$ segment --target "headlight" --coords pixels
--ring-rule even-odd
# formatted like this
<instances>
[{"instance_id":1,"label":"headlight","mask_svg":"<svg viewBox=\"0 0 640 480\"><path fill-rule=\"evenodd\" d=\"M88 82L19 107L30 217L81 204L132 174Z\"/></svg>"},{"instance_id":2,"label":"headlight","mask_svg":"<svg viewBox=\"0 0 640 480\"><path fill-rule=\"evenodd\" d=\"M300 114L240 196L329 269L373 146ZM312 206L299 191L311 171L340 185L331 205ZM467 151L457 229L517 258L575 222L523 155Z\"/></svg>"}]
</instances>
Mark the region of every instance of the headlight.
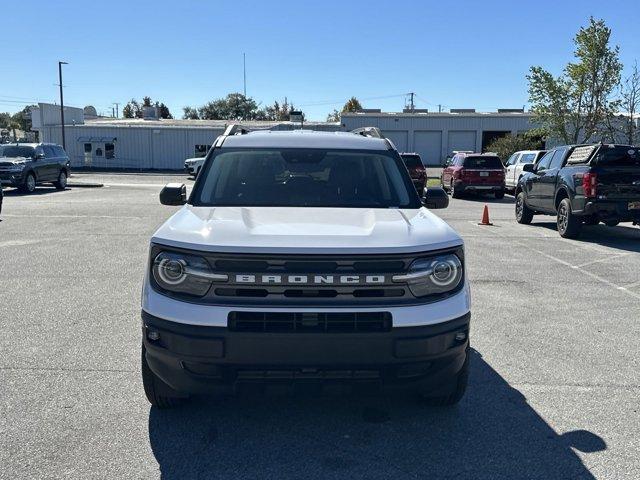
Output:
<instances>
[{"instance_id":1,"label":"headlight","mask_svg":"<svg viewBox=\"0 0 640 480\"><path fill-rule=\"evenodd\" d=\"M463 270L462 263L456 254L449 254L431 258L419 259L413 262L407 274L400 275L396 275L391 279L395 282L408 284L410 290L414 296L419 297L448 292L459 286L463 276Z\"/></svg>"},{"instance_id":2,"label":"headlight","mask_svg":"<svg viewBox=\"0 0 640 480\"><path fill-rule=\"evenodd\" d=\"M161 252L155 256L152 266L152 272L154 280L161 289L173 292L201 297L205 295L214 282L227 281L229 276L214 273L205 259L199 256L170 252Z\"/></svg>"}]
</instances>

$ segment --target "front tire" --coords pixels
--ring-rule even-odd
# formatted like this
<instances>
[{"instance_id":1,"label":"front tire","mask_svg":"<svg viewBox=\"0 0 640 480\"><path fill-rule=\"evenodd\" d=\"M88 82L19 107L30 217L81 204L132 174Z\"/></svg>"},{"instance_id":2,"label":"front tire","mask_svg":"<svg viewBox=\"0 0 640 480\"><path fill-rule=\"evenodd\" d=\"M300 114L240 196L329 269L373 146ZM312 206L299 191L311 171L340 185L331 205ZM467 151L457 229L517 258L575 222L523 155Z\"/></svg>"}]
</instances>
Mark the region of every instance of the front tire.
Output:
<instances>
[{"instance_id":1,"label":"front tire","mask_svg":"<svg viewBox=\"0 0 640 480\"><path fill-rule=\"evenodd\" d=\"M67 180L67 175L65 170L61 170L58 175L58 179L54 184L55 188L59 190L65 190L67 186L68 178Z\"/></svg>"},{"instance_id":2,"label":"front tire","mask_svg":"<svg viewBox=\"0 0 640 480\"><path fill-rule=\"evenodd\" d=\"M534 216L534 212L526 205L524 192L519 192L516 198L515 210L515 214L517 223L524 224L530 224Z\"/></svg>"},{"instance_id":3,"label":"front tire","mask_svg":"<svg viewBox=\"0 0 640 480\"><path fill-rule=\"evenodd\" d=\"M566 238L577 238L580 233L582 225L582 220L577 216L572 213L571 204L569 198L565 198L559 203L557 214L557 229L561 237Z\"/></svg>"},{"instance_id":4,"label":"front tire","mask_svg":"<svg viewBox=\"0 0 640 480\"><path fill-rule=\"evenodd\" d=\"M35 190L36 186L36 182L35 175L31 172L27 174L27 175L24 182L19 188L20 191L26 193L33 193Z\"/></svg>"},{"instance_id":5,"label":"front tire","mask_svg":"<svg viewBox=\"0 0 640 480\"><path fill-rule=\"evenodd\" d=\"M496 191L495 194L495 198L498 199L503 199L505 195L505 191L503 190L499 191Z\"/></svg>"},{"instance_id":6,"label":"front tire","mask_svg":"<svg viewBox=\"0 0 640 480\"><path fill-rule=\"evenodd\" d=\"M616 220L610 220L612 221L607 221L606 220L605 225L609 227L613 227L617 226L620 222Z\"/></svg>"},{"instance_id":7,"label":"front tire","mask_svg":"<svg viewBox=\"0 0 640 480\"><path fill-rule=\"evenodd\" d=\"M175 396L167 396L165 392L171 391L170 387L167 385L151 371L146 359L146 350L143 344L142 346L141 353L141 368L144 391L147 398L151 405L163 409L172 408L177 406L182 402L182 398Z\"/></svg>"}]
</instances>

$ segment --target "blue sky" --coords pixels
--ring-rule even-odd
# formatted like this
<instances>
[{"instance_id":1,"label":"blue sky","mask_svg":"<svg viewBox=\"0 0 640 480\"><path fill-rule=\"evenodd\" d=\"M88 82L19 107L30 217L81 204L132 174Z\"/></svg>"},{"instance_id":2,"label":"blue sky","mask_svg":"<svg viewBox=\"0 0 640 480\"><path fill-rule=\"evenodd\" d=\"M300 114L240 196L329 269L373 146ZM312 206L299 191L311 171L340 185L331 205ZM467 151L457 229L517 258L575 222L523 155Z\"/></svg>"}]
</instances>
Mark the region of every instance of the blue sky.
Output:
<instances>
[{"instance_id":1,"label":"blue sky","mask_svg":"<svg viewBox=\"0 0 640 480\"><path fill-rule=\"evenodd\" d=\"M590 15L604 19L613 30L613 42L620 46L622 62L628 67L640 56L640 0L620 0L615 2L546 0L528 1L352 1L189 1L21 1L1 20L4 42L0 74L0 111L17 111L30 101L57 101L57 60L64 60L65 104L80 106L92 104L101 112L110 113L112 103L148 95L167 104L174 115L180 118L183 105L197 105L242 89L242 53L247 55L247 94L266 105L287 96L313 120L324 120L327 114L354 94L366 107L394 111L402 109L407 91L417 93L416 107L437 110L437 104L455 108L474 107L479 110L519 107L527 103L526 73L531 65L541 65L557 74L572 56L572 38L580 25L585 25Z\"/></svg>"}]
</instances>

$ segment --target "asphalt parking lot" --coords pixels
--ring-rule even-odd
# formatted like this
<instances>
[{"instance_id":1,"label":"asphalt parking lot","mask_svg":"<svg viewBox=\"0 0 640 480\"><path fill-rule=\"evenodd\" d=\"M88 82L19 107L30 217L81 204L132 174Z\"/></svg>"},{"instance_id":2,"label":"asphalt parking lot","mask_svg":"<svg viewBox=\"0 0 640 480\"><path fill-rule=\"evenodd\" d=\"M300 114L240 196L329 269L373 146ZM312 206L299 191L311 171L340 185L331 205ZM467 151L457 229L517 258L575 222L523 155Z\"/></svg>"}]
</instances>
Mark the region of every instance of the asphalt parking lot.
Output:
<instances>
[{"instance_id":1,"label":"asphalt parking lot","mask_svg":"<svg viewBox=\"0 0 640 480\"><path fill-rule=\"evenodd\" d=\"M540 478L640 478L640 273L640 227L586 227L581 240L560 239L551 217L536 218L531 226L515 224L512 197L454 199L448 209L437 212L464 236L473 297L472 324L472 373L467 396L453 409L428 408L411 398L393 398L383 395L265 395L196 399L182 408L168 412L150 408L143 394L140 376L139 297L150 235L176 208L160 206L157 193L165 182L186 179L182 175L79 175L72 177L72 187L62 193L46 187L27 197L7 188L0 226L0 478L291 478ZM493 227L478 226L484 203L489 204ZM104 182L104 188L77 188L73 183Z\"/></svg>"}]
</instances>

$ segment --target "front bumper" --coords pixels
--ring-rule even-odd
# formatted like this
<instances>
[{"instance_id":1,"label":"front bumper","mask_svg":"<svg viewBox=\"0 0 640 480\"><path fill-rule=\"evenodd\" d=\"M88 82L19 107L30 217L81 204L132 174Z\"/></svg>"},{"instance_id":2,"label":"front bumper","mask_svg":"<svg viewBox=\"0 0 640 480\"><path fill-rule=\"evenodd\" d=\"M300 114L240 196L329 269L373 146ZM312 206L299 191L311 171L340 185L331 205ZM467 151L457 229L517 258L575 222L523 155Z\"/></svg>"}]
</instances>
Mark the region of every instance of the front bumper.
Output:
<instances>
[{"instance_id":1,"label":"front bumper","mask_svg":"<svg viewBox=\"0 0 640 480\"><path fill-rule=\"evenodd\" d=\"M416 327L396 327L387 332L365 333L270 333L234 332L225 327L216 327L180 324L155 317L142 310L143 343L146 350L146 360L151 370L175 391L182 393L208 393L231 389L242 383L295 383L299 382L342 383L372 383L389 386L418 386L422 389L439 390L448 388L451 380L462 368L468 353L470 313L443 323ZM148 338L151 331L159 336L154 342Z\"/></svg>"},{"instance_id":2,"label":"front bumper","mask_svg":"<svg viewBox=\"0 0 640 480\"><path fill-rule=\"evenodd\" d=\"M0 172L0 185L6 185L14 187L17 187L24 183L24 173L21 169L21 171L11 171L13 172L4 171Z\"/></svg>"},{"instance_id":3,"label":"front bumper","mask_svg":"<svg viewBox=\"0 0 640 480\"><path fill-rule=\"evenodd\" d=\"M636 199L613 201L590 201L586 203L583 212L586 215L592 215L603 221L612 220L623 222L633 222L640 223L640 210L629 210L628 208L629 202L639 202L640 198Z\"/></svg>"}]
</instances>

